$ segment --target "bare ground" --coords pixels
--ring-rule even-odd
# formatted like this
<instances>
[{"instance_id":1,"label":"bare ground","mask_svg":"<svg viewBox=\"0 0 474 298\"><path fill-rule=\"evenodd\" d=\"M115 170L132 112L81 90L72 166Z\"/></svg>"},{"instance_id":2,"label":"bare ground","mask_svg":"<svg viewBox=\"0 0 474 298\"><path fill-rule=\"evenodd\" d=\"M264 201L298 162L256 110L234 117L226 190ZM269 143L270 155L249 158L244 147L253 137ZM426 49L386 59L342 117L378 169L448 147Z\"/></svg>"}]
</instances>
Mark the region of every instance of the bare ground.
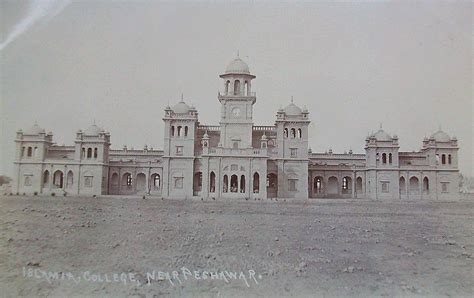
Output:
<instances>
[{"instance_id":1,"label":"bare ground","mask_svg":"<svg viewBox=\"0 0 474 298\"><path fill-rule=\"evenodd\" d=\"M396 296L473 296L473 260L474 246L473 231L474 201L446 202L381 202L354 200L312 200L307 202L277 201L215 201L171 200L112 197L98 198L76 197L32 197L10 196L0 198L0 296L126 296L151 297L155 295L182 296ZM233 279L228 275L211 275L205 272L243 272L246 279ZM171 273L169 280L165 275L149 279L154 270ZM131 273L125 285L120 279L121 273ZM93 274L101 274L102 281L93 281ZM172 271L176 271L179 278L172 278ZM256 271L253 279L249 274L249 270ZM187 274L182 267L187 268L193 275ZM49 279L42 275L49 272Z\"/></svg>"}]
</instances>

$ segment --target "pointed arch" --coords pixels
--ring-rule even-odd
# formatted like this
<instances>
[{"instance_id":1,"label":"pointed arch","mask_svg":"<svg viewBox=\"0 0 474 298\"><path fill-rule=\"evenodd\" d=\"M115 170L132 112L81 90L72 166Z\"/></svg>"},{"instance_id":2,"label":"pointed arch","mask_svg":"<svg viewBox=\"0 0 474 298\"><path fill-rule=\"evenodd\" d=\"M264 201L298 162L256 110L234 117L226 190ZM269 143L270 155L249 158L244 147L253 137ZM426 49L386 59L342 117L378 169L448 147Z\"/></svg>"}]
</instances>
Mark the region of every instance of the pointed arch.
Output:
<instances>
[{"instance_id":1,"label":"pointed arch","mask_svg":"<svg viewBox=\"0 0 474 298\"><path fill-rule=\"evenodd\" d=\"M151 177L151 181L150 186L151 184L151 190L159 190L161 186L161 178L159 174L158 173L154 173L149 177Z\"/></svg>"},{"instance_id":2,"label":"pointed arch","mask_svg":"<svg viewBox=\"0 0 474 298\"><path fill-rule=\"evenodd\" d=\"M245 179L245 175L241 175L240 184L240 193L245 193L246 191Z\"/></svg>"},{"instance_id":3,"label":"pointed arch","mask_svg":"<svg viewBox=\"0 0 474 298\"><path fill-rule=\"evenodd\" d=\"M406 192L406 182L404 177L402 175L399 179L399 190L400 194L405 194Z\"/></svg>"},{"instance_id":4,"label":"pointed arch","mask_svg":"<svg viewBox=\"0 0 474 298\"><path fill-rule=\"evenodd\" d=\"M423 192L425 193L429 193L429 179L428 177L424 177L423 182Z\"/></svg>"},{"instance_id":5,"label":"pointed arch","mask_svg":"<svg viewBox=\"0 0 474 298\"><path fill-rule=\"evenodd\" d=\"M44 170L43 177L43 187L47 187L49 184L50 174L48 170L46 170L45 172Z\"/></svg>"},{"instance_id":6,"label":"pointed arch","mask_svg":"<svg viewBox=\"0 0 474 298\"><path fill-rule=\"evenodd\" d=\"M66 187L69 188L73 186L74 180L73 182L74 178L74 175L72 171L73 170L69 170L67 175L66 182Z\"/></svg>"},{"instance_id":7,"label":"pointed arch","mask_svg":"<svg viewBox=\"0 0 474 298\"><path fill-rule=\"evenodd\" d=\"M223 177L223 192L226 193L228 192L228 177L226 173Z\"/></svg>"},{"instance_id":8,"label":"pointed arch","mask_svg":"<svg viewBox=\"0 0 474 298\"><path fill-rule=\"evenodd\" d=\"M216 176L214 172L212 171L211 170L210 177L210 182L209 191L210 193L214 193L215 192L216 180Z\"/></svg>"},{"instance_id":9,"label":"pointed arch","mask_svg":"<svg viewBox=\"0 0 474 298\"><path fill-rule=\"evenodd\" d=\"M234 83L234 95L240 95L241 91L240 93L240 80L235 80Z\"/></svg>"},{"instance_id":10,"label":"pointed arch","mask_svg":"<svg viewBox=\"0 0 474 298\"><path fill-rule=\"evenodd\" d=\"M323 193L323 177L319 176L315 177L314 176L313 183L313 187L314 193L319 194Z\"/></svg>"},{"instance_id":11,"label":"pointed arch","mask_svg":"<svg viewBox=\"0 0 474 298\"><path fill-rule=\"evenodd\" d=\"M53 185L57 188L63 188L63 184L64 176L63 172L59 170L56 170L53 175Z\"/></svg>"},{"instance_id":12,"label":"pointed arch","mask_svg":"<svg viewBox=\"0 0 474 298\"><path fill-rule=\"evenodd\" d=\"M238 176L234 174L231 176L230 183L230 191L233 192L238 192Z\"/></svg>"},{"instance_id":13,"label":"pointed arch","mask_svg":"<svg viewBox=\"0 0 474 298\"><path fill-rule=\"evenodd\" d=\"M255 172L253 176L253 193L259 193L260 180L258 172Z\"/></svg>"}]
</instances>

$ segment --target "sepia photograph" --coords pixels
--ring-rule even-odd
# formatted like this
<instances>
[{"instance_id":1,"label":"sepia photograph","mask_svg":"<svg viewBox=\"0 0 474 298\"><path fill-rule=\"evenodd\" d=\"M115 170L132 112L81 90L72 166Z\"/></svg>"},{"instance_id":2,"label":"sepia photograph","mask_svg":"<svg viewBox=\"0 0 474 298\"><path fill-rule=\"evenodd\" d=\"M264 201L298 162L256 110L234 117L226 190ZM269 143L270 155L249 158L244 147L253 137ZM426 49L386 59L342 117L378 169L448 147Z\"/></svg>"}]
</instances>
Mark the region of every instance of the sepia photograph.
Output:
<instances>
[{"instance_id":1,"label":"sepia photograph","mask_svg":"<svg viewBox=\"0 0 474 298\"><path fill-rule=\"evenodd\" d=\"M469 1L391 1L387 0L347 1L287 1L29 0L0 0L0 292L2 297L473 297L474 291L474 151L473 3Z\"/></svg>"}]
</instances>

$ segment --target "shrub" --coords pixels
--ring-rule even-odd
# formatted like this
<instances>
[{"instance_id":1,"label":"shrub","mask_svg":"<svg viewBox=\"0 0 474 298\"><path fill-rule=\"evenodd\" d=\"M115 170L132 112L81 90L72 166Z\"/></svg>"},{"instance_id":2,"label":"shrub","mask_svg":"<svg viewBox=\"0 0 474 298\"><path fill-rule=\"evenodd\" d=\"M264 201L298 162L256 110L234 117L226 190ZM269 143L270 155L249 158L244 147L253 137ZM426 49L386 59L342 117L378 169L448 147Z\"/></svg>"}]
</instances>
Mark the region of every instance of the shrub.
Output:
<instances>
[{"instance_id":1,"label":"shrub","mask_svg":"<svg viewBox=\"0 0 474 298\"><path fill-rule=\"evenodd\" d=\"M39 193L35 191L34 194L34 196L37 196L38 194Z\"/></svg>"},{"instance_id":2,"label":"shrub","mask_svg":"<svg viewBox=\"0 0 474 298\"><path fill-rule=\"evenodd\" d=\"M67 193L65 191L63 195L64 195L65 198L67 195Z\"/></svg>"},{"instance_id":3,"label":"shrub","mask_svg":"<svg viewBox=\"0 0 474 298\"><path fill-rule=\"evenodd\" d=\"M55 197L53 196L57 195L53 192L52 194L51 192L51 196Z\"/></svg>"},{"instance_id":4,"label":"shrub","mask_svg":"<svg viewBox=\"0 0 474 298\"><path fill-rule=\"evenodd\" d=\"M145 199L146 198L144 194L142 197L142 199Z\"/></svg>"}]
</instances>

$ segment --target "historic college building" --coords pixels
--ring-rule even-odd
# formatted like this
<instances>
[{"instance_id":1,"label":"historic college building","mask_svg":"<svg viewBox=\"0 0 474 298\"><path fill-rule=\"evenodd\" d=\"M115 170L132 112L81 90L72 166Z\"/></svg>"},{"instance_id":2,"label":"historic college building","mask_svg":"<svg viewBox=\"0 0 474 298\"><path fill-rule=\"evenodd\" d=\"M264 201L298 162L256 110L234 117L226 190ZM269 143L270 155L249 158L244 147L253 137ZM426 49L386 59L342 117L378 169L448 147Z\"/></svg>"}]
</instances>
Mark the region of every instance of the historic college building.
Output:
<instances>
[{"instance_id":1,"label":"historic college building","mask_svg":"<svg viewBox=\"0 0 474 298\"><path fill-rule=\"evenodd\" d=\"M276 112L275 124L270 126L253 125L253 106L256 102L256 95L252 88L252 81L256 77L250 73L248 65L237 56L227 67L222 75L223 87L217 98L221 106L219 126L204 125L199 122L197 109L188 105L182 100L172 107L167 106L164 110L164 150L155 150L146 147L141 150L130 150L125 147L120 150L110 148L110 134L94 124L85 130L77 130L75 142L71 147L54 145L52 133L47 133L36 124L26 131L19 130L16 135L15 182L14 191L22 194L119 195L147 194L170 198L245 198L249 199L266 198L331 198L410 199L445 199L455 197L459 193L458 152L457 140L440 130L424 140L420 152L399 152L398 137L390 135L382 129L366 138L365 154L312 153L308 146L309 111L292 103Z\"/></svg>"}]
</instances>

